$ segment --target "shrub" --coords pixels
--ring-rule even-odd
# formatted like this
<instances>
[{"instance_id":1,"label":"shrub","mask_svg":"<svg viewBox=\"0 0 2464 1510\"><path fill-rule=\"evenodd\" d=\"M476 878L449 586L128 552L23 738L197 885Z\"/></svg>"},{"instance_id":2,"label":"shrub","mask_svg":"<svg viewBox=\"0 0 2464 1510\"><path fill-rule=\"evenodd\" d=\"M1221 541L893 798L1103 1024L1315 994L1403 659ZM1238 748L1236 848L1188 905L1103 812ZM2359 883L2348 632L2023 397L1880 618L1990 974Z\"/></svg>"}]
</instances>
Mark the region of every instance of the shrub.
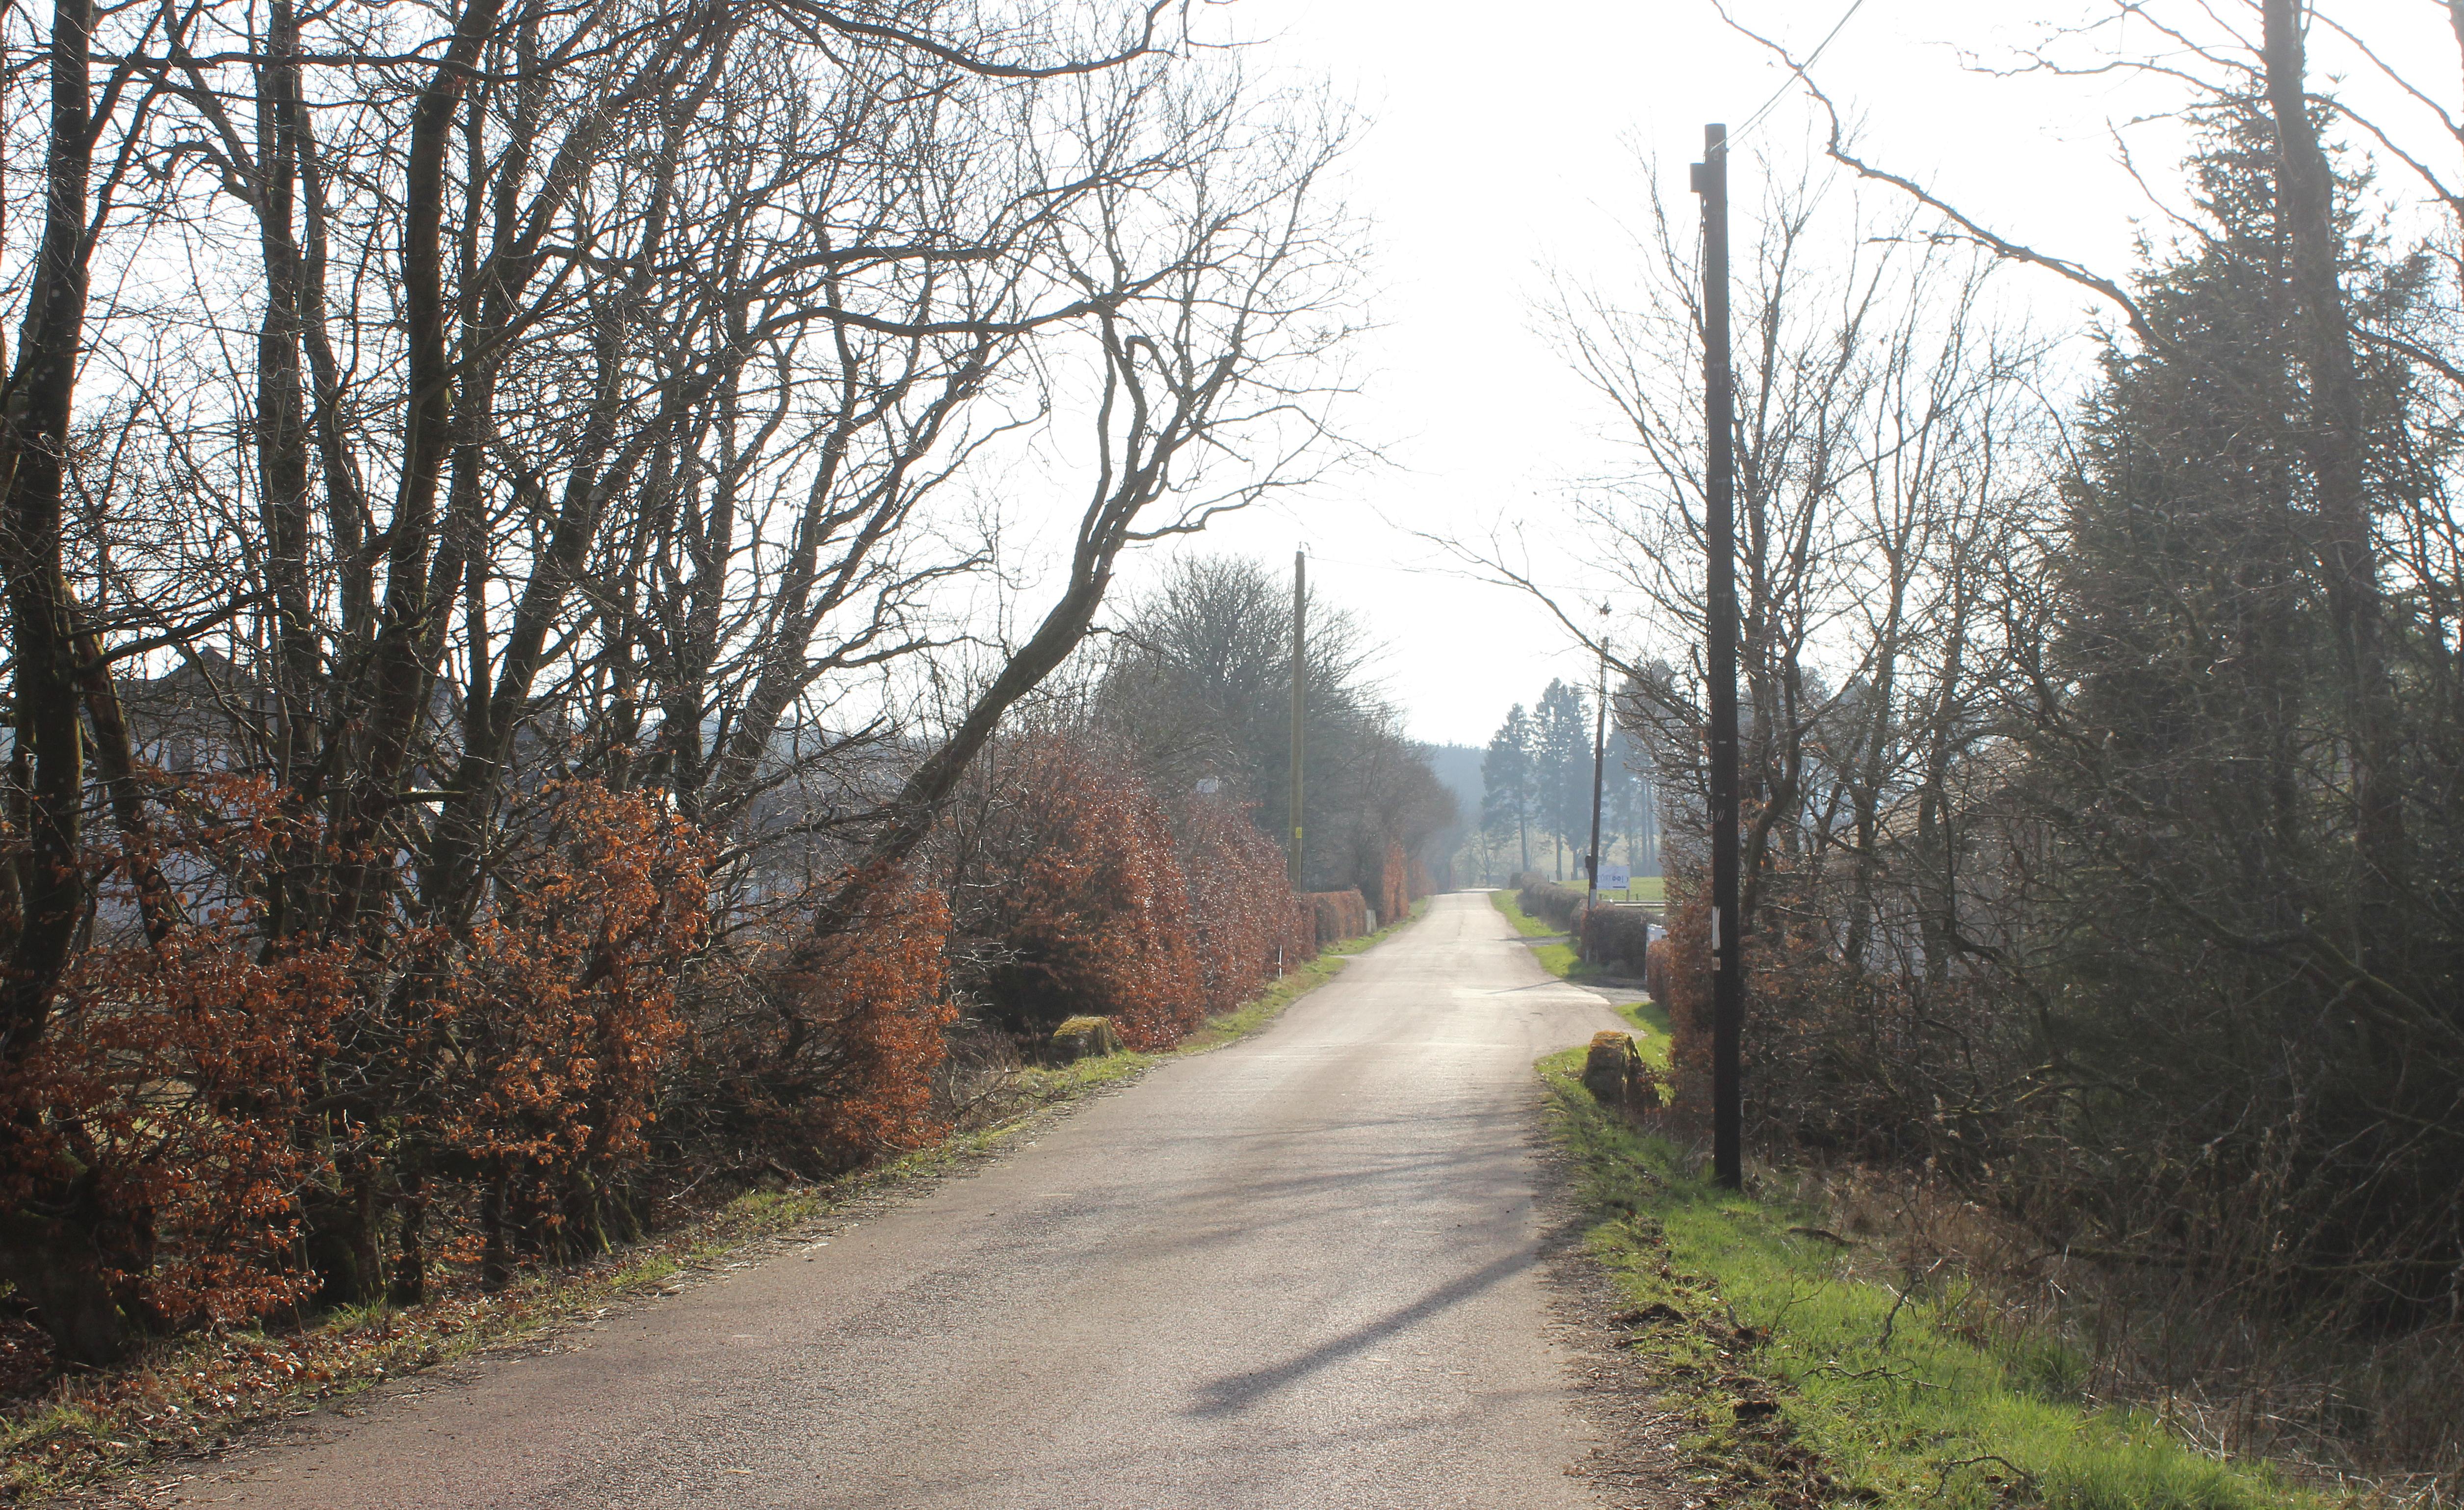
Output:
<instances>
[{"instance_id":1,"label":"shrub","mask_svg":"<svg viewBox=\"0 0 2464 1510\"><path fill-rule=\"evenodd\" d=\"M651 798L582 782L553 784L516 806L482 913L462 929L432 926L410 935L404 958L415 1006L405 1015L405 1058L420 1075L401 1107L400 1153L411 1175L473 1179L480 1189L486 1278L502 1283L518 1250L561 1255L607 1244L608 1204L624 1171L642 1161L655 1104L688 1033L675 994L679 971L703 940L711 845Z\"/></svg>"},{"instance_id":2,"label":"shrub","mask_svg":"<svg viewBox=\"0 0 2464 1510\"><path fill-rule=\"evenodd\" d=\"M1288 970L1317 956L1320 946L1316 910L1312 899L1306 895L1287 894L1285 911L1285 930L1283 936L1283 968Z\"/></svg>"},{"instance_id":3,"label":"shrub","mask_svg":"<svg viewBox=\"0 0 2464 1510\"><path fill-rule=\"evenodd\" d=\"M40 1033L9 1056L0 1088L0 1274L35 1306L65 1358L99 1363L118 1354L131 1326L240 1321L290 1305L314 1287L300 1254L299 1187L318 1173L319 1146L299 1134L311 1122L306 1104L350 996L349 948L297 936L265 944L261 931L269 876L318 846L316 829L286 814L270 784L241 779L199 780L175 811L93 856L99 878L96 942L73 961Z\"/></svg>"},{"instance_id":4,"label":"shrub","mask_svg":"<svg viewBox=\"0 0 2464 1510\"><path fill-rule=\"evenodd\" d=\"M1303 899L1313 909L1315 944L1320 946L1369 933L1366 900L1355 888L1337 892L1305 894Z\"/></svg>"},{"instance_id":5,"label":"shrub","mask_svg":"<svg viewBox=\"0 0 2464 1510\"><path fill-rule=\"evenodd\" d=\"M1710 1112L1711 1033L1711 983L1708 905L1690 888L1672 892L1667 936L1651 946L1661 954L1661 984L1651 988L1655 999L1668 1011L1671 1032L1670 1105L1680 1117L1707 1125ZM1681 878L1671 877L1672 889L1683 885Z\"/></svg>"},{"instance_id":6,"label":"shrub","mask_svg":"<svg viewBox=\"0 0 2464 1510\"><path fill-rule=\"evenodd\" d=\"M1581 918L1581 934L1585 956L1595 963L1614 966L1629 975L1644 974L1647 963L1646 954L1653 933L1650 914L1640 907L1606 904L1587 910Z\"/></svg>"},{"instance_id":7,"label":"shrub","mask_svg":"<svg viewBox=\"0 0 2464 1510\"><path fill-rule=\"evenodd\" d=\"M1673 946L1667 935L1663 933L1651 941L1646 950L1643 976L1645 992L1653 1002L1665 1006L1668 994L1668 973Z\"/></svg>"},{"instance_id":8,"label":"shrub","mask_svg":"<svg viewBox=\"0 0 2464 1510\"><path fill-rule=\"evenodd\" d=\"M1066 1018L1082 1013L1111 1017L1126 1044L1141 1050L1168 1046L1203 1019L1207 992L1193 937L1190 894L1166 814L1133 770L1069 734L1045 730L1009 742L997 784L998 813L983 840L987 864L1003 876L977 926L997 953L985 983L998 1016L1014 1030L1043 1034Z\"/></svg>"},{"instance_id":9,"label":"shrub","mask_svg":"<svg viewBox=\"0 0 2464 1510\"><path fill-rule=\"evenodd\" d=\"M272 783L195 775L116 809L118 848L98 848L97 938L72 960L39 1037L14 1047L0 1087L0 1269L38 1309L63 1361L97 1362L119 1351L127 1327L231 1323L286 1310L308 1299L358 1301L380 1282L379 1232L389 1204L400 1212L397 1296L417 1300L437 1244L485 1253L487 1277L502 1280L517 1249L560 1254L605 1241L604 1221L638 1166L688 1036L676 991L684 962L703 948L710 845L657 800L583 782L548 784L514 803L470 917L433 917L386 934L283 911L335 850ZM480 1234L430 1232L475 1208Z\"/></svg>"},{"instance_id":10,"label":"shrub","mask_svg":"<svg viewBox=\"0 0 2464 1510\"><path fill-rule=\"evenodd\" d=\"M1186 802L1178 815L1180 865L1187 878L1193 944L1206 1010L1217 1013L1233 1010L1253 996L1282 967L1291 967L1316 951L1313 935L1302 945L1283 853L1259 830L1244 809L1219 796L1198 795Z\"/></svg>"},{"instance_id":11,"label":"shrub","mask_svg":"<svg viewBox=\"0 0 2464 1510\"><path fill-rule=\"evenodd\" d=\"M714 1120L717 1154L823 1174L850 1167L877 1155L916 1146L942 1131L932 1116L932 1080L944 1056L944 1032L957 1016L947 997L946 942L950 918L943 894L891 872L863 889L861 907L847 929L757 954L721 988L709 989L692 1083L677 1098L683 1106Z\"/></svg>"},{"instance_id":12,"label":"shrub","mask_svg":"<svg viewBox=\"0 0 2464 1510\"><path fill-rule=\"evenodd\" d=\"M1385 848L1380 874L1380 891L1377 908L1380 923L1388 923L1407 916L1413 897L1411 866L1400 844L1389 840Z\"/></svg>"},{"instance_id":13,"label":"shrub","mask_svg":"<svg viewBox=\"0 0 2464 1510\"><path fill-rule=\"evenodd\" d=\"M1577 915L1586 900L1586 891L1547 881L1535 881L1521 890L1517 903L1527 915L1545 922L1556 928L1570 932L1573 930Z\"/></svg>"}]
</instances>

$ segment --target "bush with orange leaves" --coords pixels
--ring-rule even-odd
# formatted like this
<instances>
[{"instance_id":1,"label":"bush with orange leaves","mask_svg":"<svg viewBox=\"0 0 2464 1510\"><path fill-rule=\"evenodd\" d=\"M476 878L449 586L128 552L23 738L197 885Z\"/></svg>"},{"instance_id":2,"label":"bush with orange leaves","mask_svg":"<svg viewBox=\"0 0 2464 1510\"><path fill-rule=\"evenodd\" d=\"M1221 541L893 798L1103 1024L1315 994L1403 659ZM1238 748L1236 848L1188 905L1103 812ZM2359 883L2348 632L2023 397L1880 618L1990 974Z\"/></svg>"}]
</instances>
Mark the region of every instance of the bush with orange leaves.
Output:
<instances>
[{"instance_id":1,"label":"bush with orange leaves","mask_svg":"<svg viewBox=\"0 0 2464 1510\"><path fill-rule=\"evenodd\" d=\"M1283 935L1283 968L1287 970L1297 964L1314 959L1320 951L1315 905L1308 896L1287 892L1284 907L1286 921Z\"/></svg>"},{"instance_id":2,"label":"bush with orange leaves","mask_svg":"<svg viewBox=\"0 0 2464 1510\"><path fill-rule=\"evenodd\" d=\"M297 1188L316 1155L296 1137L349 991L345 951L308 940L262 938L268 874L315 848L315 833L286 815L267 784L233 778L198 780L157 821L131 829L94 855L100 881L94 942L76 956L38 1035L11 1046L0 1071L0 1275L39 1310L66 1357L114 1357L130 1325L237 1321L293 1302L308 1288L298 1270Z\"/></svg>"},{"instance_id":3,"label":"bush with orange leaves","mask_svg":"<svg viewBox=\"0 0 2464 1510\"><path fill-rule=\"evenodd\" d=\"M952 1012L944 987L948 916L941 895L883 878L847 927L790 948L743 937L714 947L710 885L715 845L658 797L578 780L522 793L497 826L473 913L410 921L407 909L366 926L279 905L308 897L339 855L270 783L195 775L146 783L115 830L91 831L102 903L37 1033L0 1045L0 1275L36 1313L63 1360L104 1363L122 1354L131 1333L364 1299L379 1286L406 1305L429 1295L442 1258L500 1285L526 1255L560 1260L638 1232L637 1201L650 1182L762 1166L845 1166L932 1134L932 1081Z\"/></svg>"},{"instance_id":4,"label":"bush with orange leaves","mask_svg":"<svg viewBox=\"0 0 2464 1510\"><path fill-rule=\"evenodd\" d=\"M1411 865L1400 843L1390 840L1386 844L1381 865L1377 914L1380 924L1390 923L1406 916L1415 895L1411 883Z\"/></svg>"},{"instance_id":5,"label":"bush with orange leaves","mask_svg":"<svg viewBox=\"0 0 2464 1510\"><path fill-rule=\"evenodd\" d=\"M1237 1009L1282 970L1315 955L1313 921L1304 931L1288 884L1285 856L1241 806L1222 796L1200 793L1182 805L1177 823L1180 863L1187 879L1193 943L1206 1011L1220 1013Z\"/></svg>"},{"instance_id":6,"label":"bush with orange leaves","mask_svg":"<svg viewBox=\"0 0 2464 1510\"><path fill-rule=\"evenodd\" d=\"M1203 1019L1209 994L1196 948L1187 879L1175 849L1171 823L1133 768L1067 731L1039 730L1006 741L987 768L985 816L973 849L984 900L967 926L987 947L982 987L997 1020L1013 1031L1038 1034L1077 1013L1111 1017L1124 1043L1138 1050L1168 1046Z\"/></svg>"},{"instance_id":7,"label":"bush with orange leaves","mask_svg":"<svg viewBox=\"0 0 2464 1510\"><path fill-rule=\"evenodd\" d=\"M1320 946L1366 934L1369 930L1367 903L1358 889L1347 889L1342 891L1305 894L1301 899L1310 909L1312 929L1316 943Z\"/></svg>"},{"instance_id":8,"label":"bush with orange leaves","mask_svg":"<svg viewBox=\"0 0 2464 1510\"><path fill-rule=\"evenodd\" d=\"M933 1086L955 1010L948 999L945 945L951 919L943 894L914 885L902 872L869 875L847 928L758 951L725 981L705 987L703 1023L674 1099L700 1121L693 1133L718 1157L817 1173L841 1171L880 1154L915 1147L945 1130L934 1118Z\"/></svg>"},{"instance_id":9,"label":"bush with orange leaves","mask_svg":"<svg viewBox=\"0 0 2464 1510\"><path fill-rule=\"evenodd\" d=\"M677 976L703 938L711 843L650 797L565 781L525 798L511 815L483 912L463 928L433 927L412 935L405 961L413 1008L407 1047L426 1084L401 1120L407 1171L467 1178L479 1185L484 1277L501 1283L517 1251L559 1256L606 1245L612 1193L623 1171L642 1160L664 1073L685 1034L677 1008ZM397 1293L416 1293L419 1253L407 1243Z\"/></svg>"}]
</instances>

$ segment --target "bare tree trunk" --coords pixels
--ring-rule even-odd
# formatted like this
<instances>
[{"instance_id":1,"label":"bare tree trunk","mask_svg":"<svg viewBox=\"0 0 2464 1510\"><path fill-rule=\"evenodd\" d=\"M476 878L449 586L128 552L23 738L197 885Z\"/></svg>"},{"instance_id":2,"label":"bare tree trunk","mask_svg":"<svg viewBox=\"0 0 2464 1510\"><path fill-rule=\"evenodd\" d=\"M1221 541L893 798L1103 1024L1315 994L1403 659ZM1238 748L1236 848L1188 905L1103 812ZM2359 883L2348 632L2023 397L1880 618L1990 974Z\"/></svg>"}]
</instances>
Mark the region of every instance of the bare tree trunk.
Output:
<instances>
[{"instance_id":1,"label":"bare tree trunk","mask_svg":"<svg viewBox=\"0 0 2464 1510\"><path fill-rule=\"evenodd\" d=\"M95 131L91 99L92 0L55 0L50 42L51 95L44 224L15 364L0 401L0 558L11 618L15 715L12 804L23 848L12 859L16 913L0 996L0 1073L13 1073L44 1036L70 950L93 899L93 878L84 850L85 772L78 635L73 598L63 568L63 468L87 303L86 222ZM45 1170L35 1174L39 1193L9 1215L0 1234L0 1274L34 1300L63 1360L90 1365L114 1361L127 1346L127 1323L103 1279L88 1183Z\"/></svg>"},{"instance_id":2,"label":"bare tree trunk","mask_svg":"<svg viewBox=\"0 0 2464 1510\"><path fill-rule=\"evenodd\" d=\"M480 52L495 29L501 0L470 0L414 110L406 164L402 287L407 340L407 398L401 478L387 539L385 593L366 673L365 752L335 823L341 860L336 869L331 928L354 930L375 902L381 827L395 805L415 731L427 705L429 669L423 654L439 630L429 554L436 544L436 503L453 436L455 407L444 286L443 236L446 157L458 109Z\"/></svg>"},{"instance_id":3,"label":"bare tree trunk","mask_svg":"<svg viewBox=\"0 0 2464 1510\"><path fill-rule=\"evenodd\" d=\"M2329 613L2339 647L2351 723L2350 756L2361 904L2357 911L2361 966L2372 967L2385 945L2386 902L2398 892L2404 871L2400 774L2394 767L2392 690L2382 640L2382 611L2365 469L2365 425L2349 323L2338 269L2343 241L2336 223L2335 180L2309 110L2300 0L2264 0L2264 63L2280 157L2279 210L2290 245L2298 353L2310 389L2310 414L2301 436L2315 482Z\"/></svg>"},{"instance_id":4,"label":"bare tree trunk","mask_svg":"<svg viewBox=\"0 0 2464 1510\"><path fill-rule=\"evenodd\" d=\"M256 211L267 301L258 333L256 427L259 505L266 534L267 569L280 649L275 688L276 759L279 780L295 782L314 759L307 739L315 725L315 697L321 661L309 584L309 449L302 387L301 258L294 230L301 122L297 28L290 0L272 0L268 14L265 59L258 68Z\"/></svg>"},{"instance_id":5,"label":"bare tree trunk","mask_svg":"<svg viewBox=\"0 0 2464 1510\"><path fill-rule=\"evenodd\" d=\"M424 1302L427 1260L425 1235L428 1200L424 1178L415 1172L404 1176L400 1212L397 1259L386 1285L387 1302L402 1307Z\"/></svg>"},{"instance_id":6,"label":"bare tree trunk","mask_svg":"<svg viewBox=\"0 0 2464 1510\"><path fill-rule=\"evenodd\" d=\"M75 630L63 566L62 472L87 299L84 232L92 145L89 95L90 0L57 0L51 41L51 116L45 224L17 357L0 411L0 556L12 615L16 741L31 767L22 856L16 875L21 912L5 988L0 988L0 1053L20 1048L40 1033L74 934L90 897L82 846L84 770Z\"/></svg>"}]
</instances>

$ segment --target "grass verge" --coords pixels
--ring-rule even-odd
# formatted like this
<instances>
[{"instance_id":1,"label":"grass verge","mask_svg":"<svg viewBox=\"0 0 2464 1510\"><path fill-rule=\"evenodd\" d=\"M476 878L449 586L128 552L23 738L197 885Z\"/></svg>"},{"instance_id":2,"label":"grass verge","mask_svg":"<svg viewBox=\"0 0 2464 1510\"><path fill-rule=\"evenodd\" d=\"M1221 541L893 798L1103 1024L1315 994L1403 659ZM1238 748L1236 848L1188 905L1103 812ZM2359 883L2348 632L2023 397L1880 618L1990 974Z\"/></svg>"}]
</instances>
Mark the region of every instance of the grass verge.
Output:
<instances>
[{"instance_id":1,"label":"grass verge","mask_svg":"<svg viewBox=\"0 0 2464 1510\"><path fill-rule=\"evenodd\" d=\"M1645 1060L1656 1068L1664 1070L1669 1067L1671 1041L1669 1017L1665 1008L1646 998L1633 1001L1613 1001L1608 1004L1636 1030L1639 1049Z\"/></svg>"},{"instance_id":2,"label":"grass verge","mask_svg":"<svg viewBox=\"0 0 2464 1510\"><path fill-rule=\"evenodd\" d=\"M1494 908L1503 915L1521 936L1528 938L1563 937L1563 930L1554 928L1543 921L1531 918L1520 908L1516 893L1510 889L1499 888L1489 892L1488 897Z\"/></svg>"},{"instance_id":3,"label":"grass verge","mask_svg":"<svg viewBox=\"0 0 2464 1510\"><path fill-rule=\"evenodd\" d=\"M1669 1404L1694 1418L1683 1469L1711 1496L1748 1504L1799 1507L1841 1501L1946 1510L2028 1504L2073 1510L2239 1510L2334 1503L2286 1484L2269 1470L2203 1456L2154 1414L2083 1401L2081 1360L2045 1339L1997 1335L1977 1323L1960 1283L1889 1272L1881 1255L1818 1226L1819 1214L1778 1200L1722 1190L1695 1172L1689 1151L1604 1109L1579 1085L1579 1049L1540 1060L1553 1133L1572 1159L1590 1253L1606 1267L1627 1305L1613 1320L1628 1330L1620 1342L1647 1361Z\"/></svg>"},{"instance_id":4,"label":"grass verge","mask_svg":"<svg viewBox=\"0 0 2464 1510\"><path fill-rule=\"evenodd\" d=\"M1406 917L1371 935L1336 944L1234 1011L1210 1018L1178 1046L1158 1054L1123 1054L1020 1072L991 1119L897 1159L825 1185L750 1190L651 1239L583 1265L529 1274L495 1295L459 1285L410 1310L376 1304L330 1314L312 1326L288 1332L232 1329L163 1342L136 1366L64 1379L44 1396L18 1401L0 1413L0 1506L89 1500L136 1487L148 1473L209 1459L242 1432L285 1416L307 1414L385 1384L568 1323L602 1317L622 1303L675 1293L697 1277L716 1273L759 1244L823 1220L857 1215L863 1204L988 1157L1051 1109L1131 1080L1167 1059L1221 1047L1263 1030L1294 1002L1336 975L1351 957L1406 927L1427 909L1423 900Z\"/></svg>"},{"instance_id":5,"label":"grass verge","mask_svg":"<svg viewBox=\"0 0 2464 1510\"><path fill-rule=\"evenodd\" d=\"M1499 888L1488 893L1492 904L1526 940L1554 940L1531 944L1532 954L1545 970L1562 979L1578 980L1606 973L1597 967L1581 961L1567 933L1523 912L1513 891Z\"/></svg>"}]
</instances>

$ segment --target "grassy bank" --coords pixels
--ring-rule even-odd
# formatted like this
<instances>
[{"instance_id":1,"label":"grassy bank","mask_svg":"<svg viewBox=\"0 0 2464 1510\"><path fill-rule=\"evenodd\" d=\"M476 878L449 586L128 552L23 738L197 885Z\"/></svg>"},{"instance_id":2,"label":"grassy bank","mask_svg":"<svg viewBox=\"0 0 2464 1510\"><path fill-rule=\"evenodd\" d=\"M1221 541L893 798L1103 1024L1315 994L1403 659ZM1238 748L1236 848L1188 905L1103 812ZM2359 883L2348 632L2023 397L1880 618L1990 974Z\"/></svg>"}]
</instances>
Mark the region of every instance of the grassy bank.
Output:
<instances>
[{"instance_id":1,"label":"grassy bank","mask_svg":"<svg viewBox=\"0 0 2464 1510\"><path fill-rule=\"evenodd\" d=\"M1601 973L1596 967L1581 961L1565 932L1529 916L1521 909L1515 892L1499 888L1488 894L1493 906L1527 939L1556 941L1532 945L1532 953L1544 968L1562 979L1575 980Z\"/></svg>"},{"instance_id":2,"label":"grassy bank","mask_svg":"<svg viewBox=\"0 0 2464 1510\"><path fill-rule=\"evenodd\" d=\"M1945 1510L2028 1503L2076 1510L2240 1510L2331 1503L2282 1483L2268 1470L2221 1462L2196 1453L2156 1416L2081 1399L2082 1361L2054 1343L1995 1333L1961 1283L1901 1271L1859 1238L1824 1230L1818 1212L1780 1200L1720 1190L1699 1175L1689 1151L1603 1110L1579 1084L1580 1050L1541 1060L1553 1132L1572 1158L1591 1252L1611 1273L1627 1305L1616 1318L1671 1398L1696 1419L1683 1469L1708 1490L1747 1502L1797 1506L1839 1500ZM1666 1037L1656 1033L1646 1050L1664 1061ZM1647 1025L1646 1007L1627 1015Z\"/></svg>"},{"instance_id":3,"label":"grassy bank","mask_svg":"<svg viewBox=\"0 0 2464 1510\"><path fill-rule=\"evenodd\" d=\"M753 1190L672 1226L659 1236L581 1266L535 1272L495 1295L455 1284L415 1309L373 1305L329 1314L313 1326L282 1332L239 1329L165 1341L130 1367L65 1379L40 1397L19 1400L0 1415L0 1505L100 1498L153 1474L209 1457L242 1432L266 1421L340 1403L375 1387L684 1287L772 1251L786 1234L862 1220L882 1198L989 1157L1057 1107L1129 1081L1167 1058L1212 1050L1257 1033L1298 999L1339 973L1349 957L1380 942L1425 912L1421 901L1410 916L1370 936L1335 944L1236 1010L1211 1018L1176 1048L1159 1054L1119 1054L1060 1066L1023 1068L983 1101L970 1123L927 1147L830 1184Z\"/></svg>"},{"instance_id":4,"label":"grassy bank","mask_svg":"<svg viewBox=\"0 0 2464 1510\"><path fill-rule=\"evenodd\" d=\"M1505 917L1520 935L1527 938L1563 937L1562 931L1528 915L1520 908L1515 891L1500 888L1487 893L1493 907Z\"/></svg>"}]
</instances>

